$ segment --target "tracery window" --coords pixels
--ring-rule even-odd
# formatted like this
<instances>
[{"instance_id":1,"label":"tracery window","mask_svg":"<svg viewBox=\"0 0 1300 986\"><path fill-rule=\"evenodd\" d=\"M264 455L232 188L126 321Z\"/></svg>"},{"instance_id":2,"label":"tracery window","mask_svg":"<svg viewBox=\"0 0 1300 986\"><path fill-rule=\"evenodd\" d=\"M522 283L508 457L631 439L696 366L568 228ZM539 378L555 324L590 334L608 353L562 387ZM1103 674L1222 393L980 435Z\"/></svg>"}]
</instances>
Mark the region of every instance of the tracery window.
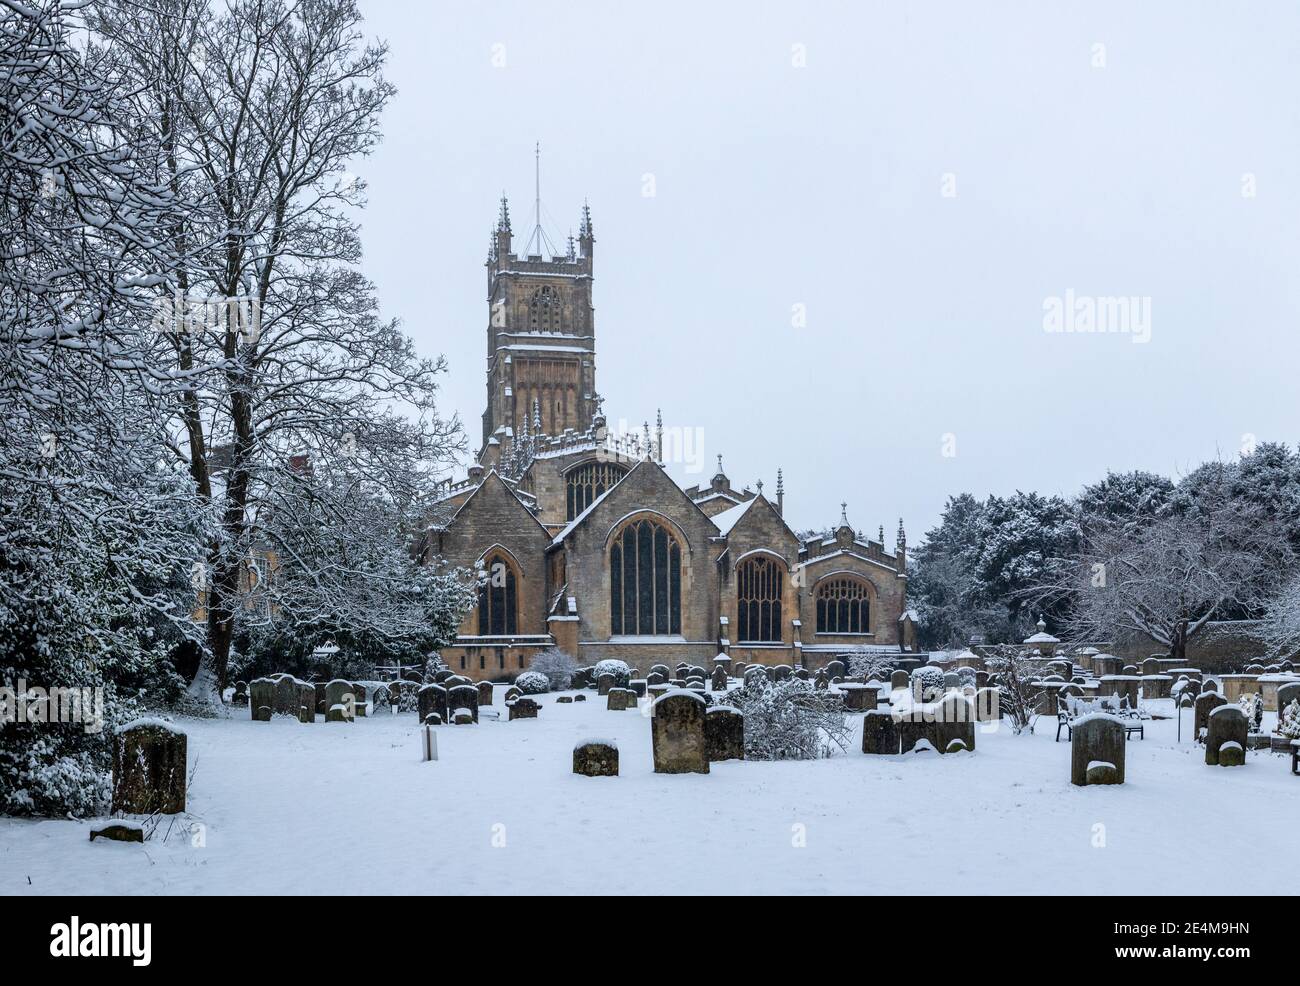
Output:
<instances>
[{"instance_id":1,"label":"tracery window","mask_svg":"<svg viewBox=\"0 0 1300 986\"><path fill-rule=\"evenodd\" d=\"M624 468L613 463L593 462L575 468L566 476L566 494L567 520L572 520L585 510L596 499L616 483L627 472Z\"/></svg>"},{"instance_id":2,"label":"tracery window","mask_svg":"<svg viewBox=\"0 0 1300 986\"><path fill-rule=\"evenodd\" d=\"M530 330L534 332L559 332L561 328L561 310L560 299L551 286L542 286L533 293L529 308Z\"/></svg>"},{"instance_id":3,"label":"tracery window","mask_svg":"<svg viewBox=\"0 0 1300 986\"><path fill-rule=\"evenodd\" d=\"M681 633L681 549L677 540L666 527L652 520L646 519L629 523L615 538L610 553L611 595L611 635L676 635Z\"/></svg>"},{"instance_id":4,"label":"tracery window","mask_svg":"<svg viewBox=\"0 0 1300 986\"><path fill-rule=\"evenodd\" d=\"M517 577L513 566L504 554L497 552L484 561L485 580L480 583L478 595L478 635L512 635L518 633L517 608Z\"/></svg>"},{"instance_id":5,"label":"tracery window","mask_svg":"<svg viewBox=\"0 0 1300 986\"><path fill-rule=\"evenodd\" d=\"M864 581L851 577L836 577L825 580L816 588L816 625L818 633L863 634L870 633L870 591Z\"/></svg>"},{"instance_id":6,"label":"tracery window","mask_svg":"<svg viewBox=\"0 0 1300 986\"><path fill-rule=\"evenodd\" d=\"M784 567L774 558L758 556L743 560L736 570L738 598L738 632L740 641L774 642L783 640L781 619Z\"/></svg>"}]
</instances>

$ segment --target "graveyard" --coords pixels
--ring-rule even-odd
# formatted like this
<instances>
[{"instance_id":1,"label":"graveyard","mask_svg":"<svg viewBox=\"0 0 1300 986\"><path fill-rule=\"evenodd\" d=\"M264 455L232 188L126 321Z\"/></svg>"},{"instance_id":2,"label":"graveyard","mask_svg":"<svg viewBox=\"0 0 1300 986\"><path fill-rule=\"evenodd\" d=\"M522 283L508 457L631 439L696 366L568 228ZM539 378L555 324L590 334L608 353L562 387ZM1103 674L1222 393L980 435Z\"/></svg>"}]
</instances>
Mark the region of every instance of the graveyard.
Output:
<instances>
[{"instance_id":1,"label":"graveyard","mask_svg":"<svg viewBox=\"0 0 1300 986\"><path fill-rule=\"evenodd\" d=\"M1288 851L1300 812L1300 784L1285 753L1244 749L1239 767L1213 766L1192 734L1198 709L1170 698L1142 699L1142 736L1118 736L1121 783L1079 777L1080 744L1056 737L1058 717L1043 711L1031 732L1014 733L1005 718L964 723L975 748L941 753L919 733L908 752L864 753L863 728L911 694L884 681L832 681L823 673L808 682L814 692L844 698L845 749L811 760L742 760L743 746L691 726L709 716L742 720L721 702L742 681L721 673L686 687L632 681L626 695L610 681L524 697L505 684L473 688L477 718L441 712L394 708L373 688L352 715L268 715L236 706L226 716L143 723L139 728L184 738L184 807L169 803L117 820L144 830L141 842L89 837L105 820L0 820L1 894L444 894L885 893L1186 894L1206 891L1204 871L1189 859L1231 860L1243 843L1262 860ZM1271 868L1247 866L1234 871L1239 892L1270 892ZM1122 717L1104 712L1075 716L1072 729L1082 737L1090 719L1119 724ZM1238 706L1220 696L1205 718L1234 719ZM1278 714L1267 710L1260 719L1261 734L1272 731ZM969 689L947 689L947 703L969 700ZM863 690L881 704L864 710Z\"/></svg>"}]
</instances>

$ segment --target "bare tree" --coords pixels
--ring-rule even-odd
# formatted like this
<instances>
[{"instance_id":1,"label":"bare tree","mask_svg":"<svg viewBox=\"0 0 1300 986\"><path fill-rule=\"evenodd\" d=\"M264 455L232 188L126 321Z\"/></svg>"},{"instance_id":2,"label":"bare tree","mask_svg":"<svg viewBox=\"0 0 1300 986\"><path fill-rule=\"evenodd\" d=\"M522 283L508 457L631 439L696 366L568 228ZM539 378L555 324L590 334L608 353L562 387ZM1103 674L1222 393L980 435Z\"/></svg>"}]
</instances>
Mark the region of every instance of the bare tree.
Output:
<instances>
[{"instance_id":1,"label":"bare tree","mask_svg":"<svg viewBox=\"0 0 1300 986\"><path fill-rule=\"evenodd\" d=\"M1260 627L1260 637L1273 656L1284 659L1292 659L1300 654L1300 577L1290 579L1269 601Z\"/></svg>"},{"instance_id":2,"label":"bare tree","mask_svg":"<svg viewBox=\"0 0 1300 986\"><path fill-rule=\"evenodd\" d=\"M173 371L192 385L176 402L171 453L183 462L221 529L209 544L206 589L208 681L223 687L234 628L248 602L250 559L307 497L324 494L299 482L302 469L356 478L407 522L432 495L437 476L464 445L457 420L439 417L435 399L444 362L419 356L395 322L380 320L372 287L357 270L361 248L353 212L364 204L364 183L348 172L380 140L379 115L394 91L381 75L387 48L365 42L355 0L231 0L217 12L198 0L161 0L148 7L126 0L109 3L96 25L118 53L120 71L135 80L136 118L153 122L163 177L186 203L173 213L172 243L185 265L158 293L169 317L159 328L172 345ZM370 571L324 564L304 571L305 580L338 600ZM281 563L302 565L318 555L305 550Z\"/></svg>"},{"instance_id":3,"label":"bare tree","mask_svg":"<svg viewBox=\"0 0 1300 986\"><path fill-rule=\"evenodd\" d=\"M1035 722L1041 712L1040 699L1043 659L1030 657L1023 648L1015 645L993 645L984 649L987 670L996 677L998 693L998 706L1001 716L1010 722L1013 732L1018 736L1027 730L1032 733Z\"/></svg>"},{"instance_id":4,"label":"bare tree","mask_svg":"<svg viewBox=\"0 0 1300 986\"><path fill-rule=\"evenodd\" d=\"M1200 491L1192 508L1167 512L1137 527L1124 519L1093 518L1083 531L1083 546L1078 555L1062 565L1028 595L1043 602L1068 598L1072 605L1065 610L1062 632L1076 639L1152 639L1167 648L1171 656L1185 660L1188 643L1213 620L1258 613L1272 595L1292 561L1292 548L1275 518L1264 507L1232 496L1226 488L1211 486Z\"/></svg>"}]
</instances>

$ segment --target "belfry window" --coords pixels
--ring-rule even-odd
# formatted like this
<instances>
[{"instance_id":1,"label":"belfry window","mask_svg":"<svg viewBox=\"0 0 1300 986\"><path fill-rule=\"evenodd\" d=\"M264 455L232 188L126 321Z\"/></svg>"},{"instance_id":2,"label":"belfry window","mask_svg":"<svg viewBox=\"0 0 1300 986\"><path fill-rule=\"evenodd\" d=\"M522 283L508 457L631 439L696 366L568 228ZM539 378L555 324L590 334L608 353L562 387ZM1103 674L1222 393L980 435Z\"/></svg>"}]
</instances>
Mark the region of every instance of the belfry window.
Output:
<instances>
[{"instance_id":1,"label":"belfry window","mask_svg":"<svg viewBox=\"0 0 1300 986\"><path fill-rule=\"evenodd\" d=\"M559 298L551 286L541 286L532 296L529 308L530 330L534 332L561 332L560 303Z\"/></svg>"},{"instance_id":2,"label":"belfry window","mask_svg":"<svg viewBox=\"0 0 1300 986\"><path fill-rule=\"evenodd\" d=\"M517 608L517 578L514 568L503 553L495 553L484 562L484 573L486 577L480 584L478 592L478 635L512 635L518 633Z\"/></svg>"},{"instance_id":3,"label":"belfry window","mask_svg":"<svg viewBox=\"0 0 1300 986\"><path fill-rule=\"evenodd\" d=\"M836 577L824 581L816 587L816 633L870 634L870 591L863 580L850 577Z\"/></svg>"},{"instance_id":4,"label":"belfry window","mask_svg":"<svg viewBox=\"0 0 1300 986\"><path fill-rule=\"evenodd\" d=\"M743 642L778 642L782 640L782 626L781 622L784 567L774 558L758 556L741 561L736 570L738 597L738 639Z\"/></svg>"},{"instance_id":5,"label":"belfry window","mask_svg":"<svg viewBox=\"0 0 1300 986\"><path fill-rule=\"evenodd\" d=\"M623 467L612 463L595 462L580 466L570 472L566 478L566 520L572 520L585 510L590 504L618 481L626 471Z\"/></svg>"},{"instance_id":6,"label":"belfry window","mask_svg":"<svg viewBox=\"0 0 1300 986\"><path fill-rule=\"evenodd\" d=\"M676 635L681 633L681 550L677 540L664 526L651 520L640 520L628 524L615 538L610 554L611 596L611 635Z\"/></svg>"}]
</instances>

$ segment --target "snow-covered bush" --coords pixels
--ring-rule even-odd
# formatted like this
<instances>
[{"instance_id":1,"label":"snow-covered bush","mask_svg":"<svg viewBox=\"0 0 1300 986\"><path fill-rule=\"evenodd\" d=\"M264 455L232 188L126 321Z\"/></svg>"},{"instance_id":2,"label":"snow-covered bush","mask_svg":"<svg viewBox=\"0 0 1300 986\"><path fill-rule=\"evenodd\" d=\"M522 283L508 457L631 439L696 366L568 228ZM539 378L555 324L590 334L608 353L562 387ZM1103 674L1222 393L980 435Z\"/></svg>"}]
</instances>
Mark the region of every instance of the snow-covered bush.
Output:
<instances>
[{"instance_id":1,"label":"snow-covered bush","mask_svg":"<svg viewBox=\"0 0 1300 986\"><path fill-rule=\"evenodd\" d=\"M516 677L514 684L524 695L544 694L550 690L550 682L546 675L536 670L526 670Z\"/></svg>"},{"instance_id":2,"label":"snow-covered bush","mask_svg":"<svg viewBox=\"0 0 1300 986\"><path fill-rule=\"evenodd\" d=\"M780 682L769 682L762 676L747 676L744 686L727 693L724 702L744 714L745 758L753 760L805 760L830 756L836 747L842 752L847 749L849 731L840 693L816 690L811 682L793 678Z\"/></svg>"},{"instance_id":3,"label":"snow-covered bush","mask_svg":"<svg viewBox=\"0 0 1300 986\"><path fill-rule=\"evenodd\" d=\"M543 674L547 678L551 690L560 691L568 688L577 669L576 661L566 652L558 648L548 648L531 661L529 670Z\"/></svg>"},{"instance_id":4,"label":"snow-covered bush","mask_svg":"<svg viewBox=\"0 0 1300 986\"><path fill-rule=\"evenodd\" d=\"M1038 683L1042 663L1029 658L1015 645L997 645L990 648L986 660L987 670L997 677L1000 715L1009 721L1014 734L1019 735L1027 730L1032 733L1034 723L1039 715L1040 687Z\"/></svg>"},{"instance_id":5,"label":"snow-covered bush","mask_svg":"<svg viewBox=\"0 0 1300 986\"><path fill-rule=\"evenodd\" d=\"M1264 708L1262 698L1258 693L1246 693L1240 697L1239 704L1251 728L1257 732L1261 727Z\"/></svg>"},{"instance_id":6,"label":"snow-covered bush","mask_svg":"<svg viewBox=\"0 0 1300 986\"><path fill-rule=\"evenodd\" d=\"M1277 729L1277 733L1290 739L1300 739L1300 700L1293 700L1285 709L1280 711Z\"/></svg>"},{"instance_id":7,"label":"snow-covered bush","mask_svg":"<svg viewBox=\"0 0 1300 986\"><path fill-rule=\"evenodd\" d=\"M615 659L606 659L598 662L593 669L593 680L598 682L601 675L606 674L612 674L615 678L615 687L627 687L630 679L630 667L623 661Z\"/></svg>"},{"instance_id":8,"label":"snow-covered bush","mask_svg":"<svg viewBox=\"0 0 1300 986\"><path fill-rule=\"evenodd\" d=\"M927 665L915 669L911 675L914 693L919 687L920 691L919 697L923 701L935 701L942 695L944 682L944 671L938 667Z\"/></svg>"},{"instance_id":9,"label":"snow-covered bush","mask_svg":"<svg viewBox=\"0 0 1300 986\"><path fill-rule=\"evenodd\" d=\"M894 665L893 660L876 653L863 650L857 650L845 655L846 672L851 676L860 676L868 677L874 674L880 674L886 682L891 675Z\"/></svg>"}]
</instances>

